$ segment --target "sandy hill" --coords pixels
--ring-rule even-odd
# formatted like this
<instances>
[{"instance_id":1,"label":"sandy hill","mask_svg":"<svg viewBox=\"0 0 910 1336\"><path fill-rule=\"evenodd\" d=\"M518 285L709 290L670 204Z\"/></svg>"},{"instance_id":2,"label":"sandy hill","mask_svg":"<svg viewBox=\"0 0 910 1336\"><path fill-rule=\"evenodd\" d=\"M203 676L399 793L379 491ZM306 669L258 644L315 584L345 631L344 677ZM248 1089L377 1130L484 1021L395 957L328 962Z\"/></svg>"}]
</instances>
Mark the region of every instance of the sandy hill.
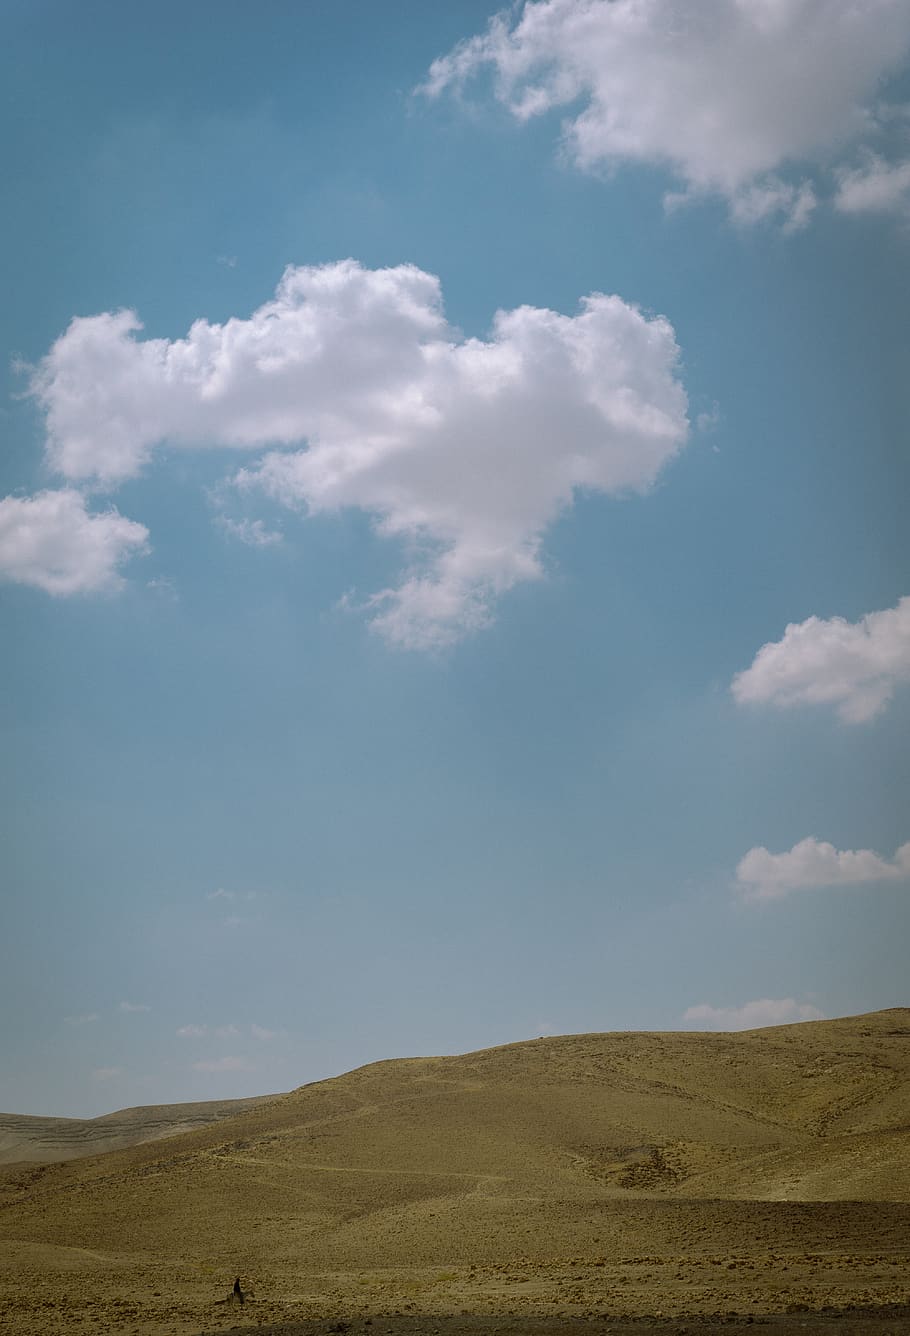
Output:
<instances>
[{"instance_id":1,"label":"sandy hill","mask_svg":"<svg viewBox=\"0 0 910 1336\"><path fill-rule=\"evenodd\" d=\"M382 1062L269 1100L205 1127L93 1158L8 1171L0 1184L0 1233L22 1268L113 1267L146 1266L194 1276L242 1271L286 1293L312 1294L302 1276L329 1276L349 1308L376 1295L377 1277L409 1277L411 1304L429 1270L468 1285L502 1270L528 1271L510 1298L553 1265L600 1269L617 1261L673 1267L676 1286L685 1283L685 1267L721 1248L726 1256L769 1258L798 1247L801 1256L844 1257L871 1256L906 1256L910 1204L910 1009L897 1009L864 1016L733 1034L665 1033L591 1034L542 1039L459 1056Z\"/></svg>"},{"instance_id":2,"label":"sandy hill","mask_svg":"<svg viewBox=\"0 0 910 1336\"><path fill-rule=\"evenodd\" d=\"M243 1099L135 1107L118 1111L92 1119L74 1119L0 1113L0 1165L24 1162L47 1163L95 1155L169 1137L178 1133L236 1116L252 1108L268 1096Z\"/></svg>"}]
</instances>

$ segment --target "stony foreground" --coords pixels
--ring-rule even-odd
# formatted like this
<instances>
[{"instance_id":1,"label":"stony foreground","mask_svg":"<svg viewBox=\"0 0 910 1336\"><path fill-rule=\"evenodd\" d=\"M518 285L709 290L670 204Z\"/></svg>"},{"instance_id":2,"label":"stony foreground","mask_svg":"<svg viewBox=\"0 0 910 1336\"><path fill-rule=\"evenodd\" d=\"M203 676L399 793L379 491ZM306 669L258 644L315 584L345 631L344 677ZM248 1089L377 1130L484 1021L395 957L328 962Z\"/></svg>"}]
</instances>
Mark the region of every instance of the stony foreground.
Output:
<instances>
[{"instance_id":1,"label":"stony foreground","mask_svg":"<svg viewBox=\"0 0 910 1336\"><path fill-rule=\"evenodd\" d=\"M773 1255L626 1258L608 1266L566 1261L559 1265L496 1266L366 1273L279 1274L266 1272L242 1278L247 1294L242 1306L228 1298L232 1276L216 1275L211 1265L137 1265L134 1259L101 1258L72 1249L70 1257L41 1260L30 1249L5 1248L0 1273L0 1330L32 1336L85 1332L126 1332L138 1336L197 1336L201 1332L270 1332L277 1336L523 1336L565 1336L601 1333L611 1336L653 1328L669 1332L743 1331L872 1333L882 1336L910 1334L910 1292L907 1250L823 1255L792 1252Z\"/></svg>"}]
</instances>

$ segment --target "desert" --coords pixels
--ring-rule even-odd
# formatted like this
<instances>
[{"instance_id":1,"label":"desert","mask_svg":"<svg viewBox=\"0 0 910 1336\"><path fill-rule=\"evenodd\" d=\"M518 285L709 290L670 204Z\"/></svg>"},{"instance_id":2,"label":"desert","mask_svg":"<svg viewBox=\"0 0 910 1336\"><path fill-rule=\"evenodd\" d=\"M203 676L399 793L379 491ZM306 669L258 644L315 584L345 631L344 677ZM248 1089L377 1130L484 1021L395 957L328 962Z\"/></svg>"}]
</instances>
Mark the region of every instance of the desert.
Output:
<instances>
[{"instance_id":1,"label":"desert","mask_svg":"<svg viewBox=\"0 0 910 1336\"><path fill-rule=\"evenodd\" d=\"M910 0L0 0L1 303L0 308L0 1336L710 1336L910 1336L910 451Z\"/></svg>"},{"instance_id":2,"label":"desert","mask_svg":"<svg viewBox=\"0 0 910 1336\"><path fill-rule=\"evenodd\" d=\"M898 1333L910 1330L907 1282L910 1237L910 1009L892 1009L868 1015L736 1033L615 1033L544 1038L458 1056L386 1061L260 1101L130 1111L107 1120L121 1137L129 1122L136 1144L74 1156L72 1128L61 1124L58 1146L42 1120L40 1147L0 1169L0 1306L7 1331L30 1334L108 1331L179 1336L238 1331L464 1336L486 1331L547 1336L558 1331L729 1330ZM244 1302L228 1296L235 1276L241 1279Z\"/></svg>"}]
</instances>

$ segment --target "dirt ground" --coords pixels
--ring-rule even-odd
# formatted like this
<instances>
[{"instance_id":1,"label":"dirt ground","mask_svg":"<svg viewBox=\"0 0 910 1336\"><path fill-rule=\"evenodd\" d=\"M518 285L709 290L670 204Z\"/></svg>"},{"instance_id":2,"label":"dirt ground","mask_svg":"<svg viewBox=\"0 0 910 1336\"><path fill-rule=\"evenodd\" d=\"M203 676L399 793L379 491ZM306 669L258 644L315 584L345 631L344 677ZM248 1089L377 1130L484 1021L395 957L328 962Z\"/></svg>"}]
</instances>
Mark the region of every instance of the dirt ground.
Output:
<instances>
[{"instance_id":1,"label":"dirt ground","mask_svg":"<svg viewBox=\"0 0 910 1336\"><path fill-rule=\"evenodd\" d=\"M241 1278L247 1294L242 1306L228 1297L233 1277L214 1274L214 1268L122 1260L74 1256L56 1262L20 1256L16 1265L6 1249L0 1286L0 1330L20 1336L54 1336L58 1333L117 1332L138 1336L184 1336L254 1332L283 1336L563 1336L588 1333L621 1336L653 1329L669 1333L739 1332L759 1328L769 1336L780 1333L906 1336L910 1331L910 1289L906 1253L827 1258L793 1254L776 1258L635 1258L611 1266L483 1267L364 1273L273 1274Z\"/></svg>"},{"instance_id":2,"label":"dirt ground","mask_svg":"<svg viewBox=\"0 0 910 1336\"><path fill-rule=\"evenodd\" d=\"M503 1320L482 1315L438 1318L433 1324L419 1320L381 1318L358 1330L352 1324L349 1336L369 1336L375 1332L384 1336L590 1336L641 1336L645 1332L662 1332L669 1336L693 1336L720 1331L733 1335L762 1332L762 1336L786 1336L790 1333L806 1336L823 1336L835 1332L845 1336L897 1336L910 1330L910 1306L877 1310L836 1310L820 1315L806 1314L673 1318L641 1317L634 1319L612 1318L540 1319L528 1318ZM267 1326L258 1324L255 1329L264 1336L329 1336L344 1324L311 1322ZM238 1336L251 1330L250 1325L236 1324L230 1327L211 1328L222 1336Z\"/></svg>"},{"instance_id":3,"label":"dirt ground","mask_svg":"<svg viewBox=\"0 0 910 1336\"><path fill-rule=\"evenodd\" d=\"M285 1304L247 1298L242 1307L227 1300L215 1301L195 1319L184 1310L164 1305L157 1316L152 1315L147 1304L125 1299L79 1306L56 1302L53 1310L0 1309L0 1330L12 1336L81 1331L103 1332L124 1331L140 1336L176 1333L199 1336L331 1336L344 1332L349 1336L639 1336L648 1331L668 1336L701 1336L722 1331L732 1336L761 1332L764 1336L905 1336L910 1332L910 1303L865 1307L829 1307L821 1310L778 1313L730 1311L716 1314L684 1313L675 1315L606 1313L594 1316L567 1314L555 1317L495 1313L458 1314L433 1313L417 1316L383 1313L352 1320L330 1315L306 1318L292 1315Z\"/></svg>"}]
</instances>

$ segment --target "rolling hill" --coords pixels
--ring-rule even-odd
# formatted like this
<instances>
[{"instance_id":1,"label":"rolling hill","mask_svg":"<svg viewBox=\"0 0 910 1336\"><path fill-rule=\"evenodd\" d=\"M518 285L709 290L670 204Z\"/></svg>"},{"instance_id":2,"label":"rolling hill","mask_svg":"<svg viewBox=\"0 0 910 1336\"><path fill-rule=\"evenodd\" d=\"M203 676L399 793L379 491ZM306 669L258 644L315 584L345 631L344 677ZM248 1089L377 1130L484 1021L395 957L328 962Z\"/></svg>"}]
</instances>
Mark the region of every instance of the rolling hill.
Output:
<instances>
[{"instance_id":1,"label":"rolling hill","mask_svg":"<svg viewBox=\"0 0 910 1336\"><path fill-rule=\"evenodd\" d=\"M0 1113L0 1165L24 1162L49 1163L95 1155L169 1137L181 1132L239 1115L269 1097L136 1107L122 1110L92 1119L57 1118Z\"/></svg>"},{"instance_id":2,"label":"rolling hill","mask_svg":"<svg viewBox=\"0 0 910 1336\"><path fill-rule=\"evenodd\" d=\"M203 1127L67 1163L8 1167L0 1184L0 1241L13 1269L0 1279L22 1299L22 1276L35 1291L70 1292L77 1275L151 1295L161 1275L189 1307L169 1309L175 1323L225 1278L241 1273L284 1314L320 1311L534 1311L653 1308L655 1287L672 1311L704 1311L713 1304L769 1304L896 1300L910 1233L910 1009L733 1034L671 1033L589 1034L542 1039L459 1056L385 1061L260 1102Z\"/></svg>"}]
</instances>

